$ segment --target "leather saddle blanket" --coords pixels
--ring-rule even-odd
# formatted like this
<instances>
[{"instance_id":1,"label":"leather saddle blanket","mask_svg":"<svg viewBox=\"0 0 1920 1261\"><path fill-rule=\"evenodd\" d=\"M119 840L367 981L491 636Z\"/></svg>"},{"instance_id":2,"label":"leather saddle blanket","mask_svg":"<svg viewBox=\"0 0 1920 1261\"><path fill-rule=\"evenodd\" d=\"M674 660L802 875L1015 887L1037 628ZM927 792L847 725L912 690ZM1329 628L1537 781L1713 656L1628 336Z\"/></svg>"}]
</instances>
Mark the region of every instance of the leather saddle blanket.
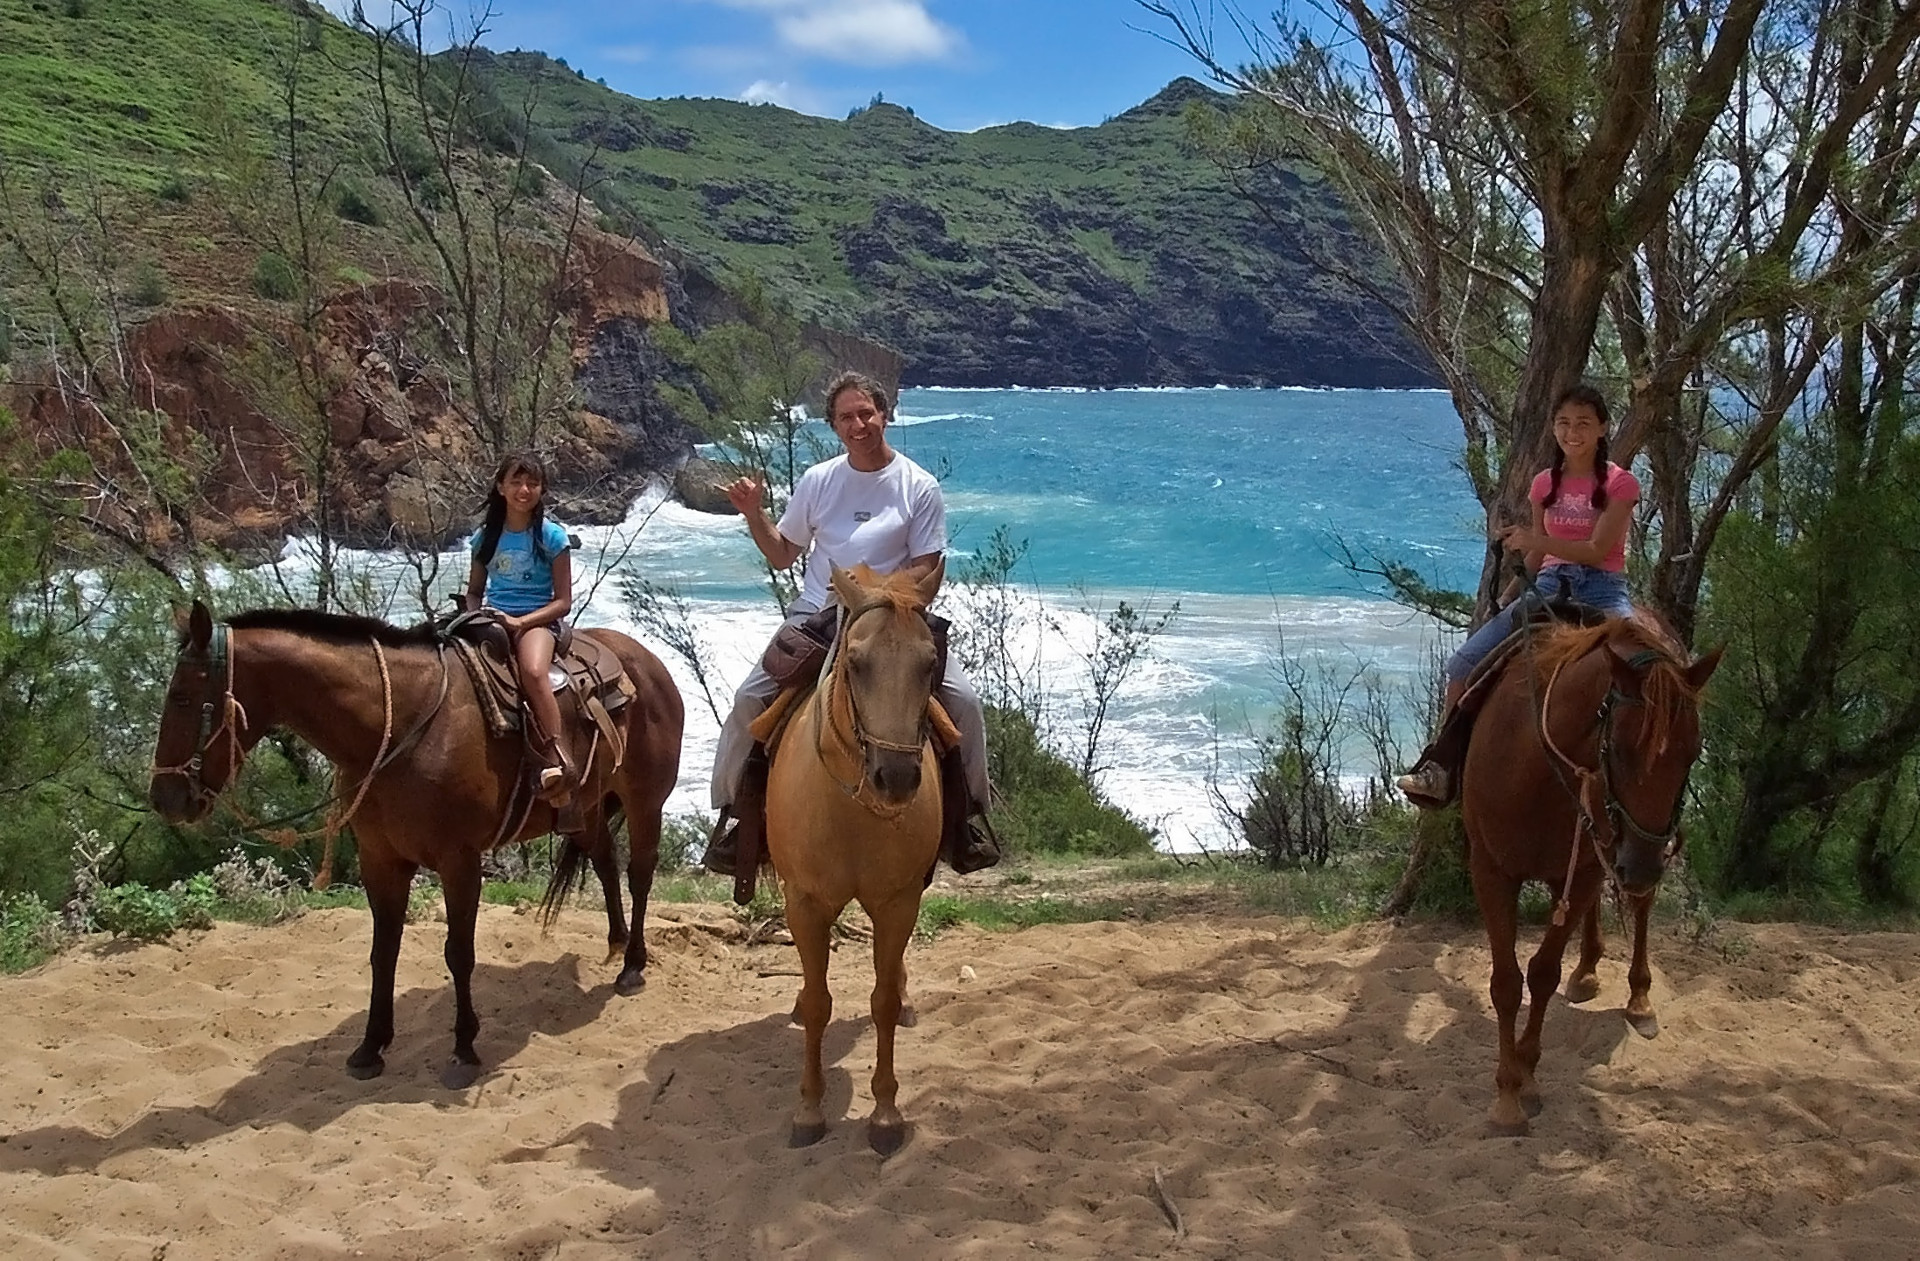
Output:
<instances>
[{"instance_id":1,"label":"leather saddle blanket","mask_svg":"<svg viewBox=\"0 0 1920 1261\"><path fill-rule=\"evenodd\" d=\"M555 695L571 695L576 715L595 726L612 755L616 769L624 760L624 737L615 718L635 696L635 687L614 652L591 637L574 634L570 626L562 626L549 679ZM470 677L492 735L499 739L519 731L524 727L521 690L510 638L505 628L485 612L459 614L441 627L442 637L456 650Z\"/></svg>"}]
</instances>

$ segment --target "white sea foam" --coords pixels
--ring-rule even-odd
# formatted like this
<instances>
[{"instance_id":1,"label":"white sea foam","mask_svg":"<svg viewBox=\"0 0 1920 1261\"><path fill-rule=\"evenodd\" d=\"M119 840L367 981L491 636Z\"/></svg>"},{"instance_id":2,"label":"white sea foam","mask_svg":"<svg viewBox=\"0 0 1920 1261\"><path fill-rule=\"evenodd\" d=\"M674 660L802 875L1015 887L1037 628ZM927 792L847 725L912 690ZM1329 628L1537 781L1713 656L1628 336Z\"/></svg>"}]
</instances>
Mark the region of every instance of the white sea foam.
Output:
<instances>
[{"instance_id":1,"label":"white sea foam","mask_svg":"<svg viewBox=\"0 0 1920 1261\"><path fill-rule=\"evenodd\" d=\"M916 415L897 411L892 424L901 427L910 427L927 424L965 420L991 420L992 416L981 413L963 411L925 415Z\"/></svg>"}]
</instances>

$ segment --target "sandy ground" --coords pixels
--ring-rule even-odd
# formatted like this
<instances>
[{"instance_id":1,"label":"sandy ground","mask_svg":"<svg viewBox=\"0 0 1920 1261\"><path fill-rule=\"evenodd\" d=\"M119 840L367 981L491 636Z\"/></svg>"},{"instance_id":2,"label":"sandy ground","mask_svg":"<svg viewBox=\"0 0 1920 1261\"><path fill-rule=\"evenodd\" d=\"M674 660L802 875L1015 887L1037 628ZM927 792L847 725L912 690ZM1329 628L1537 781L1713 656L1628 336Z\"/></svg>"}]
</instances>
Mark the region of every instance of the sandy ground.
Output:
<instances>
[{"instance_id":1,"label":"sandy ground","mask_svg":"<svg viewBox=\"0 0 1920 1261\"><path fill-rule=\"evenodd\" d=\"M1659 1039L1643 1042L1623 1023L1624 964L1609 959L1595 1003L1550 1011L1541 1077L1548 1107L1525 1140L1487 1137L1494 1038L1484 945L1467 929L1370 925L1327 934L1293 921L1235 917L949 933L910 952L922 1023L901 1037L902 1104L915 1129L905 1150L884 1164L863 1142L872 1051L865 945L848 940L834 958L839 1016L828 1033L828 1139L806 1151L786 1148L801 1036L785 1020L797 984L791 947L747 944L723 907L656 907L650 988L635 999L613 995L597 916L571 911L549 938L508 908L483 907L476 988L488 1074L461 1094L438 1086L452 1022L438 923L408 930L387 1076L356 1083L342 1067L362 1028L369 924L363 912L328 910L273 929L227 925L156 947L95 944L0 985L0 1254L8 1258L761 1256L885 1257L1152 1256L1914 1256L1920 1249L1920 937L1741 927L1734 951L1658 942ZM1156 1168L1186 1224L1177 1236L1152 1189Z\"/></svg>"}]
</instances>

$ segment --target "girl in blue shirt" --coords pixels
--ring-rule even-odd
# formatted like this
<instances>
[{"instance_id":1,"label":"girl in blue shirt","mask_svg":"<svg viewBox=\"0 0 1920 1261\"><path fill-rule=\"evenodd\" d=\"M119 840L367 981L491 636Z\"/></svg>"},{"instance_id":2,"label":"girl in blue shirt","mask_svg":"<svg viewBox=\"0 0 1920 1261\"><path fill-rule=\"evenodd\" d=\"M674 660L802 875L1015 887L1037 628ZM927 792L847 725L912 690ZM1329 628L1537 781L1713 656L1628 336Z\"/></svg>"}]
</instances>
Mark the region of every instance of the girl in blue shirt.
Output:
<instances>
[{"instance_id":1,"label":"girl in blue shirt","mask_svg":"<svg viewBox=\"0 0 1920 1261\"><path fill-rule=\"evenodd\" d=\"M547 477L542 462L529 452L509 455L499 466L486 506L484 522L470 538L472 556L467 591L467 608L489 607L513 640L522 692L538 730L535 743L545 748L547 761L539 776L541 792L551 798L565 793L573 777L559 740L560 714L548 677L560 624L571 608L572 582L568 535L561 526L545 518L542 500Z\"/></svg>"}]
</instances>

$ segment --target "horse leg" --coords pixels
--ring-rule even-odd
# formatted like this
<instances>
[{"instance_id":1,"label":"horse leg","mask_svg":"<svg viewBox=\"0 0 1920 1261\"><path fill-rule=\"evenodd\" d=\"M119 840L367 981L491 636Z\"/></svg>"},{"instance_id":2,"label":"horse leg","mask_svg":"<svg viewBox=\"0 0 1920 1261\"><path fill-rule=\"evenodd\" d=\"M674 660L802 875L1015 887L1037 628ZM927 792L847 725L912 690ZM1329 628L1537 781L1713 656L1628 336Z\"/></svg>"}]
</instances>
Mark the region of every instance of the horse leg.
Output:
<instances>
[{"instance_id":1,"label":"horse leg","mask_svg":"<svg viewBox=\"0 0 1920 1261\"><path fill-rule=\"evenodd\" d=\"M1483 917L1492 957L1490 996L1495 1009L1499 1033L1498 1063L1496 1073L1496 1098L1490 1113L1490 1125L1496 1134L1519 1136L1528 1133L1528 1120L1519 1098L1524 1076L1515 1048L1514 1028L1521 997L1522 977L1515 951L1519 882L1494 869L1475 845L1471 867L1473 888Z\"/></svg>"},{"instance_id":2,"label":"horse leg","mask_svg":"<svg viewBox=\"0 0 1920 1261\"><path fill-rule=\"evenodd\" d=\"M883 1158L899 1150L907 1138L907 1127L896 1103L898 1084L894 1068L895 1030L901 1022L906 981L903 955L917 920L919 893L917 889L878 908L867 908L874 927L873 942L876 982L870 1002L877 1042L875 1071L871 1082L875 1105L869 1124L868 1143Z\"/></svg>"},{"instance_id":3,"label":"horse leg","mask_svg":"<svg viewBox=\"0 0 1920 1261\"><path fill-rule=\"evenodd\" d=\"M624 995L636 994L645 986L648 957L644 934L645 918L657 869L662 820L660 805L656 801L651 808L636 810L629 807L625 810L629 840L628 881L632 904L632 918L623 967L616 984L616 991Z\"/></svg>"},{"instance_id":4,"label":"horse leg","mask_svg":"<svg viewBox=\"0 0 1920 1261\"><path fill-rule=\"evenodd\" d=\"M897 1023L900 1028L913 1028L917 1026L917 1011L909 1001L907 970L902 957L899 973L899 1013ZM916 904L914 918L914 922L917 926L918 909Z\"/></svg>"},{"instance_id":5,"label":"horse leg","mask_svg":"<svg viewBox=\"0 0 1920 1261\"><path fill-rule=\"evenodd\" d=\"M1528 1116L1537 1115L1543 1106L1535 1075L1541 1052L1540 1040L1546 1010L1561 982L1564 951L1574 929L1570 916L1567 922L1548 925L1539 947L1527 966L1527 980L1531 999L1526 1027L1515 1047L1522 1072L1519 1100ZM1589 885L1585 890L1577 889L1573 906L1581 906L1579 894L1583 892L1590 907L1597 901L1597 889Z\"/></svg>"},{"instance_id":6,"label":"horse leg","mask_svg":"<svg viewBox=\"0 0 1920 1261\"><path fill-rule=\"evenodd\" d=\"M1659 1024L1649 997L1651 970L1648 955L1648 919L1654 896L1651 891L1643 895L1632 897L1634 928L1633 954L1629 972L1630 997L1626 1009L1626 1019L1640 1036L1651 1039L1659 1034Z\"/></svg>"},{"instance_id":7,"label":"horse leg","mask_svg":"<svg viewBox=\"0 0 1920 1261\"><path fill-rule=\"evenodd\" d=\"M1598 995L1600 988L1597 972L1597 965L1603 956L1604 942L1602 931L1600 902L1597 898L1584 918L1581 955L1573 974L1569 977L1565 989L1566 1000L1571 1004L1589 1001Z\"/></svg>"},{"instance_id":8,"label":"horse leg","mask_svg":"<svg viewBox=\"0 0 1920 1261\"><path fill-rule=\"evenodd\" d=\"M481 1025L471 998L471 977L475 962L475 932L481 885L479 855L464 849L454 854L440 870L447 920L447 934L444 957L453 982L456 1004L453 1057L442 1072L442 1085L449 1089L463 1089L477 1080L480 1061L473 1044Z\"/></svg>"},{"instance_id":9,"label":"horse leg","mask_svg":"<svg viewBox=\"0 0 1920 1261\"><path fill-rule=\"evenodd\" d=\"M362 1043L347 1059L347 1068L353 1077L364 1080L379 1076L384 1070L383 1050L391 1043L394 1034L393 997L396 970L412 877L418 866L393 854L370 835L363 835L359 855L362 877L372 915L373 932L370 956L371 988L367 1022Z\"/></svg>"},{"instance_id":10,"label":"horse leg","mask_svg":"<svg viewBox=\"0 0 1920 1261\"><path fill-rule=\"evenodd\" d=\"M831 1018L833 1002L827 984L830 928L840 910L790 889L786 912L787 924L801 958L804 980L797 1006L805 1028L805 1046L800 1105L792 1121L790 1146L797 1147L809 1146L824 1137L827 1127L820 1107L824 1091L821 1051L824 1032Z\"/></svg>"},{"instance_id":11,"label":"horse leg","mask_svg":"<svg viewBox=\"0 0 1920 1261\"><path fill-rule=\"evenodd\" d=\"M587 844L588 857L601 888L608 921L608 953L604 962L610 963L623 956L629 939L627 924L619 890L618 874L615 864L615 847L604 810L595 810L589 819L589 826L580 838Z\"/></svg>"}]
</instances>

